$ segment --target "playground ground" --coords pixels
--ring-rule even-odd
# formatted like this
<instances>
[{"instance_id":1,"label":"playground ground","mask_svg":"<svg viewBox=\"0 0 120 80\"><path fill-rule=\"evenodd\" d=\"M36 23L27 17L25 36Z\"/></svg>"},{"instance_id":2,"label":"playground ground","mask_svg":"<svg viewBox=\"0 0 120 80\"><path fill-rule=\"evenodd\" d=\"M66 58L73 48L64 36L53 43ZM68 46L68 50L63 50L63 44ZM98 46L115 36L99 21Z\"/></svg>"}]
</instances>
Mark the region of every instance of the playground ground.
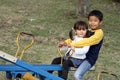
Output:
<instances>
[{"instance_id":1,"label":"playground ground","mask_svg":"<svg viewBox=\"0 0 120 80\"><path fill-rule=\"evenodd\" d=\"M76 6L74 1L72 0L0 0L0 50L1 50L10 54L13 55L15 54L17 48L15 43L16 37L19 32L26 32L31 33L35 35L35 43L31 48L27 50L25 56L24 54L23 60L29 62L29 63L40 64L50 64L53 58L54 58L58 56L57 48L56 46L58 42L65 38L68 38L68 32L76 21L79 20L83 20L87 21L87 18L80 16L76 16ZM104 20L103 24L101 28L103 29L105 37L104 38L104 43L101 49L100 53L99 58L95 66L96 67L95 71L89 71L85 76L85 80L96 80L97 73L100 71L106 71L117 74L120 78L120 51L120 33L119 35L120 29L120 4L116 3L111 0L100 0L94 1L96 0L91 0L91 10L96 9L97 9L101 10L104 14ZM3 73L0 73L0 79L5 80L5 72L1 72ZM72 70L69 75L69 80L72 80L73 76L72 78L74 72ZM7 64L9 63L3 60L0 60L1 65L2 64ZM27 44L28 39L26 39L21 43Z\"/></svg>"}]
</instances>

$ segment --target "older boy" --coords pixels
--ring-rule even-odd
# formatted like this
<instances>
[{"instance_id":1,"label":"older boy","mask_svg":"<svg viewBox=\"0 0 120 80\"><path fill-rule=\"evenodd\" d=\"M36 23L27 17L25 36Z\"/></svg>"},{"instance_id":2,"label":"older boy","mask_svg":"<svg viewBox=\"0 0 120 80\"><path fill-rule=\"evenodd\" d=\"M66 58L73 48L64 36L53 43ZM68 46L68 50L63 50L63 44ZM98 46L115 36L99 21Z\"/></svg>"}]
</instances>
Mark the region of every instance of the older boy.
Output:
<instances>
[{"instance_id":1,"label":"older boy","mask_svg":"<svg viewBox=\"0 0 120 80\"><path fill-rule=\"evenodd\" d=\"M103 17L103 15L101 11L97 10L94 10L90 12L88 16L88 24L90 25L91 31L92 36L88 38L86 38L81 41L75 42L71 44L71 41L73 40L69 39L65 40L65 42L61 43L60 46L66 45L69 46L80 47L87 46L91 46L87 54L86 53L86 58L81 64L76 71L74 75L74 80L81 80L83 79L83 75L95 64L98 58L100 47L101 49L104 33L103 35L103 31L100 27L102 23Z\"/></svg>"}]
</instances>

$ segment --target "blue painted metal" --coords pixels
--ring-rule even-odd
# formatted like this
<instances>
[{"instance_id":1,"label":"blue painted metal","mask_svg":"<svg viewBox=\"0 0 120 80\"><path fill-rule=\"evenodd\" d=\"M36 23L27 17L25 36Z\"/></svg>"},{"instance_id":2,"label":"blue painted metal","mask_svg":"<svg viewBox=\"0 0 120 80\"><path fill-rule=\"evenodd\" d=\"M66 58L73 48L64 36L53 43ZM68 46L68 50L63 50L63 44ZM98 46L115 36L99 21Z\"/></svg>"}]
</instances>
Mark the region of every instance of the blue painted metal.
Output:
<instances>
[{"instance_id":1,"label":"blue painted metal","mask_svg":"<svg viewBox=\"0 0 120 80\"><path fill-rule=\"evenodd\" d=\"M8 61L20 67L29 71L34 72L45 77L47 78L45 79L56 80L63 80L63 79L54 75L47 72L43 70L41 69L43 68L34 67L33 65L29 64L26 62L22 61L18 59L17 58L16 62L12 62L2 57L4 59L7 61Z\"/></svg>"},{"instance_id":2,"label":"blue painted metal","mask_svg":"<svg viewBox=\"0 0 120 80\"><path fill-rule=\"evenodd\" d=\"M21 74L23 76L26 72L30 72L31 74L35 74L37 78L38 78L42 77L38 74L34 72L32 72L29 70L27 70L19 66L11 64L8 64L4 65L0 65L0 71L5 71L10 72L5 74L8 75L8 76L12 74L14 78L15 79L18 74ZM61 71L62 70L62 66L61 65L57 65L43 64L38 64L40 65L36 64L30 64L37 68L47 71L51 71L49 70L56 71Z\"/></svg>"},{"instance_id":3,"label":"blue painted metal","mask_svg":"<svg viewBox=\"0 0 120 80\"><path fill-rule=\"evenodd\" d=\"M30 72L31 74L35 74L37 77L38 78L42 77L38 74L29 70L23 68L19 66L11 64L8 64L4 65L0 65L0 71L5 71L10 72L5 74L8 75L8 76L12 74L14 78L15 79L17 75L17 74L21 74L23 76L26 72ZM30 64L36 68L43 69L41 70L47 71L51 71L49 70L56 71L61 71L62 70L62 66L61 65L57 65L43 64L39 64L41 65L35 64Z\"/></svg>"},{"instance_id":4,"label":"blue painted metal","mask_svg":"<svg viewBox=\"0 0 120 80\"><path fill-rule=\"evenodd\" d=\"M61 65L57 65L45 64L38 64L40 65L36 64L30 64L36 68L38 68L46 71L55 70L53 71L58 71L62 70L62 66ZM12 64L7 64L3 65L0 65L0 71L24 71L25 72L30 70L27 70L19 66Z\"/></svg>"},{"instance_id":5,"label":"blue painted metal","mask_svg":"<svg viewBox=\"0 0 120 80\"><path fill-rule=\"evenodd\" d=\"M46 65L48 66L44 65L43 66L39 65L33 65L28 63L21 60L18 60L22 58L25 51L27 49L32 46L33 42L34 44L34 35L28 33L22 32L18 34L16 41L18 47L17 51L15 55L15 57L6 53L2 51L0 51L0 58L5 60L6 61L13 63L12 65L0 65L0 71L6 71L6 73L8 77L12 77L11 73L12 75L13 73L15 79L18 73L19 75L19 73L23 75L24 74L27 72L29 72L33 74L35 74L33 73L37 74L37 76L41 76L45 77L45 80L63 80L63 79L59 77L54 75L47 72L49 69L49 71L52 70L59 71L57 70L62 70L62 67L59 65ZM33 37L32 40L32 42L24 48L19 59L16 58L19 52L20 48L19 40L20 36L25 35L23 34L28 35Z\"/></svg>"}]
</instances>

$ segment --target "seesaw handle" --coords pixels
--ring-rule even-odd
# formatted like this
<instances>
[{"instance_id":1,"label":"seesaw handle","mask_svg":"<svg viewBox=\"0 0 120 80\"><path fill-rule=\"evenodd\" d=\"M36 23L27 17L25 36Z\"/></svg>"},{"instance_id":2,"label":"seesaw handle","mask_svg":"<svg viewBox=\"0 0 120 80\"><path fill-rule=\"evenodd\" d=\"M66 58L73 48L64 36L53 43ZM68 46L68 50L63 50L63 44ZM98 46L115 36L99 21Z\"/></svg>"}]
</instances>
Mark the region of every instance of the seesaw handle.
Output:
<instances>
[{"instance_id":1,"label":"seesaw handle","mask_svg":"<svg viewBox=\"0 0 120 80\"><path fill-rule=\"evenodd\" d=\"M19 41L20 37L25 35L32 36L32 40L31 43L26 46L25 47L22 51L22 52L19 59L23 59L22 58L26 50L32 46L35 40L34 35L29 33L24 32L20 32L17 37L16 39L16 43L18 48L16 52L15 57L17 57L20 50L20 45Z\"/></svg>"}]
</instances>

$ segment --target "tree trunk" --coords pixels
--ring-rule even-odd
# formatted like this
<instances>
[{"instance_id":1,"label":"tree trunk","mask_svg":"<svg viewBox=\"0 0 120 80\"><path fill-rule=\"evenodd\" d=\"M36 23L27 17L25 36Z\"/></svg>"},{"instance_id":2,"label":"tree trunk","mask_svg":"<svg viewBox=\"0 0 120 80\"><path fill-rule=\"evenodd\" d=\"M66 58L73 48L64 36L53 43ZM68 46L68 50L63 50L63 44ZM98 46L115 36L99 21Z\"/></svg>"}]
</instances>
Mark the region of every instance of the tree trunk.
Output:
<instances>
[{"instance_id":1,"label":"tree trunk","mask_svg":"<svg viewBox=\"0 0 120 80\"><path fill-rule=\"evenodd\" d=\"M90 11L90 0L78 0L77 3L77 15L84 16L86 16L87 17Z\"/></svg>"}]
</instances>

